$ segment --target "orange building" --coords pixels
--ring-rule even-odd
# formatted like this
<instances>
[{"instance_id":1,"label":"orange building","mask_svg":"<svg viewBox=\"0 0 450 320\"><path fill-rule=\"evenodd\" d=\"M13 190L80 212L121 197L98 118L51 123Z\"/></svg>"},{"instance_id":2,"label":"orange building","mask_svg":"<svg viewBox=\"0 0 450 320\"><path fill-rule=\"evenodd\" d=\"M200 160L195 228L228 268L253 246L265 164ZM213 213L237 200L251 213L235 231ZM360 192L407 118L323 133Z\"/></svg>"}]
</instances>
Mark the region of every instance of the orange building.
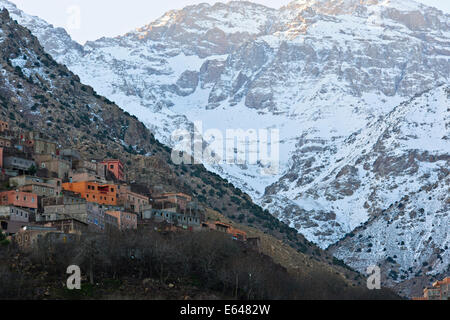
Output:
<instances>
[{"instance_id":1,"label":"orange building","mask_svg":"<svg viewBox=\"0 0 450 320\"><path fill-rule=\"evenodd\" d=\"M243 231L238 229L233 228L230 224L228 224L218 221L211 223L205 223L204 225L208 227L209 229L214 230L225 233L230 234L234 240L245 241L247 240L247 236L246 232Z\"/></svg>"},{"instance_id":2,"label":"orange building","mask_svg":"<svg viewBox=\"0 0 450 320\"><path fill-rule=\"evenodd\" d=\"M15 190L0 192L0 205L12 205L18 207L33 209L38 209L38 195L33 193L24 192Z\"/></svg>"},{"instance_id":3,"label":"orange building","mask_svg":"<svg viewBox=\"0 0 450 320\"><path fill-rule=\"evenodd\" d=\"M108 171L112 173L119 181L124 181L124 168L123 163L119 160L118 160L109 159L102 162L100 162L106 166Z\"/></svg>"},{"instance_id":4,"label":"orange building","mask_svg":"<svg viewBox=\"0 0 450 320\"><path fill-rule=\"evenodd\" d=\"M118 225L119 230L123 231L124 230L131 230L129 229L136 230L137 228L137 215L133 213L126 212L120 211L106 211L106 214L110 216L114 217L117 219Z\"/></svg>"},{"instance_id":5,"label":"orange building","mask_svg":"<svg viewBox=\"0 0 450 320\"><path fill-rule=\"evenodd\" d=\"M124 184L125 185L118 185L118 205L124 206L125 210L129 210L135 213L141 213L144 207L149 206L149 198L145 196L131 191L130 187Z\"/></svg>"},{"instance_id":6,"label":"orange building","mask_svg":"<svg viewBox=\"0 0 450 320\"><path fill-rule=\"evenodd\" d=\"M450 298L450 277L447 277L443 279L444 280L433 282L432 287L428 287L423 290L423 297L416 297L412 299L415 300L449 300Z\"/></svg>"},{"instance_id":7,"label":"orange building","mask_svg":"<svg viewBox=\"0 0 450 320\"><path fill-rule=\"evenodd\" d=\"M154 200L155 203L160 205L162 209L166 209L172 207L171 204L175 205L175 206L179 207L179 209L183 211L187 209L188 204L192 201L192 198L188 195L181 193L164 193L160 195L155 197Z\"/></svg>"},{"instance_id":8,"label":"orange building","mask_svg":"<svg viewBox=\"0 0 450 320\"><path fill-rule=\"evenodd\" d=\"M82 198L86 199L88 202L92 202L97 203L103 205L117 205L117 189L116 185L112 184L100 184L95 182L83 181L82 182L64 183L62 185L63 189L69 191L80 194Z\"/></svg>"}]
</instances>

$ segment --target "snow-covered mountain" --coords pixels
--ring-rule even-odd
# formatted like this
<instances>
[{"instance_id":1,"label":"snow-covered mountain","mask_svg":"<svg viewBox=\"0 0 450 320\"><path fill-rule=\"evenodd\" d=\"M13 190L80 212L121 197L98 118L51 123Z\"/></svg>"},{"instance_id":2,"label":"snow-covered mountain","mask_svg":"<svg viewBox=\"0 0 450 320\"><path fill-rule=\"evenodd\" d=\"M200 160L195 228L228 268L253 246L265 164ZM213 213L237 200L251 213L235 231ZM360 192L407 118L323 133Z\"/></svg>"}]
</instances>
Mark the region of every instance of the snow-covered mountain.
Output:
<instances>
[{"instance_id":1,"label":"snow-covered mountain","mask_svg":"<svg viewBox=\"0 0 450 320\"><path fill-rule=\"evenodd\" d=\"M193 121L203 121L203 129L216 128L225 132L226 128L245 129L276 128L280 130L280 171L274 175L261 175L261 165L206 165L249 193L254 200L291 225L324 248L337 242L353 231L352 240L362 246L366 236L375 236L387 221L394 219L390 214L412 216L397 219L389 228L397 227L405 232L386 232L378 247L373 240L371 251L364 250L364 259L353 242L340 242L335 254L361 271L367 263L373 264L398 254L398 242L409 253L397 260L403 267L422 268L423 259L436 259L417 244L426 246L430 234L435 234L432 247L441 252L442 263L433 264L435 269L425 271L431 274L448 272L449 158L449 104L447 96L450 72L450 16L436 9L408 0L297 0L277 10L245 1L190 6L183 9L169 12L156 21L122 36L102 39L79 46L61 29L55 29L40 19L22 13L5 0L0 0L0 6L6 6L14 18L33 31L50 54L80 76L81 80L138 117L166 144L173 145L171 134L176 128L191 128ZM390 209L401 204L398 212Z\"/></svg>"},{"instance_id":2,"label":"snow-covered mountain","mask_svg":"<svg viewBox=\"0 0 450 320\"><path fill-rule=\"evenodd\" d=\"M0 9L5 8L9 11L11 17L22 25L31 30L41 43L45 43L45 50L53 56L63 56L72 51L81 52L82 50L82 46L71 39L70 35L62 28L57 28L36 16L31 16L18 9L15 4L5 0L0 0Z\"/></svg>"},{"instance_id":3,"label":"snow-covered mountain","mask_svg":"<svg viewBox=\"0 0 450 320\"><path fill-rule=\"evenodd\" d=\"M382 266L386 281L393 282L425 276L438 278L449 273L450 219L450 165L449 145L450 135L450 86L443 85L402 103L388 114L347 139L347 150L358 150L358 152L345 157L344 163L333 166L331 173L315 187L325 197L336 197L344 199L353 204L357 203L369 213L369 219L360 227L330 248L334 255L342 259L363 273L368 265L377 263ZM403 292L408 295L419 295L427 281ZM358 211L348 217L358 216Z\"/></svg>"}]
</instances>

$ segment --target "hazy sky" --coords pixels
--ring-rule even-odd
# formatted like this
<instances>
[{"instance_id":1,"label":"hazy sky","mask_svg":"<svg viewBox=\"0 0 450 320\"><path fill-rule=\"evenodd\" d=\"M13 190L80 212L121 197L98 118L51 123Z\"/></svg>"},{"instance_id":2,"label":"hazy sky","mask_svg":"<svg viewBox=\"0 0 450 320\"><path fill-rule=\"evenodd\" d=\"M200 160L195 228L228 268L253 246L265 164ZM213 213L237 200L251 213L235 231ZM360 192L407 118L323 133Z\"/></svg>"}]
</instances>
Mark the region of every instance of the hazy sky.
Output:
<instances>
[{"instance_id":1,"label":"hazy sky","mask_svg":"<svg viewBox=\"0 0 450 320\"><path fill-rule=\"evenodd\" d=\"M212 4L219 1L213 0L95 0L8 0L14 3L21 9L27 13L38 16L50 23L56 26L65 28L71 35L73 39L83 44L86 40L95 40L103 36L111 37L123 34L136 28L148 24L170 10L183 8L184 6L206 2ZM416 0L434 6L450 14L450 0ZM252 0L255 2L263 4L270 7L277 8L292 1L293 0Z\"/></svg>"}]
</instances>

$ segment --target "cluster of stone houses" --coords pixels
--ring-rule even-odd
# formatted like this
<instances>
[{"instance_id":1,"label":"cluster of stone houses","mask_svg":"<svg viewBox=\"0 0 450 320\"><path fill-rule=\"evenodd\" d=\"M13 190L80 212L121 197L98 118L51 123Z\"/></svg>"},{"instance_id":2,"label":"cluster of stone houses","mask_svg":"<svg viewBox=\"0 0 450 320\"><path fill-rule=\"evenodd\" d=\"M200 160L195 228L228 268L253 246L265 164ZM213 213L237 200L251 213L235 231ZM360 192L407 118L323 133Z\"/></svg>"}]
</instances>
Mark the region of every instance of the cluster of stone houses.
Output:
<instances>
[{"instance_id":1,"label":"cluster of stone houses","mask_svg":"<svg viewBox=\"0 0 450 320\"><path fill-rule=\"evenodd\" d=\"M447 277L443 279L444 280L434 282L431 287L426 287L423 291L423 295L424 296L420 297L413 298L413 300L449 300L450 296L450 277Z\"/></svg>"},{"instance_id":2,"label":"cluster of stone houses","mask_svg":"<svg viewBox=\"0 0 450 320\"><path fill-rule=\"evenodd\" d=\"M247 241L246 233L230 226L219 222L211 223L205 221L204 210L188 194L160 192L153 194L133 190L133 185L128 184L123 163L117 159L86 160L75 150L62 148L56 143L38 132L23 132L19 130L12 131L7 122L0 121L0 231L15 239L18 244L27 247L31 245L38 239L45 237L67 241L75 235L81 235L87 232L107 232L114 229L122 231L131 230L154 224L169 226L173 230L214 230L226 233L236 240Z\"/></svg>"}]
</instances>

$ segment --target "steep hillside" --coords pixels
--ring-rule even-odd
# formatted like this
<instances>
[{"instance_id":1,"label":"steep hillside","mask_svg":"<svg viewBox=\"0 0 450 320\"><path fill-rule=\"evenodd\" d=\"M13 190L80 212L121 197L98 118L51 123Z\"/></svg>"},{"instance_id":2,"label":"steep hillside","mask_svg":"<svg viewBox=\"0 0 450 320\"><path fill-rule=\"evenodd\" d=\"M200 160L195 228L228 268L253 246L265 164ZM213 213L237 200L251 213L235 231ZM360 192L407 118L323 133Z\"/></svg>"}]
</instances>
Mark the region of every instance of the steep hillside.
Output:
<instances>
[{"instance_id":1,"label":"steep hillside","mask_svg":"<svg viewBox=\"0 0 450 320\"><path fill-rule=\"evenodd\" d=\"M450 17L439 10L408 0L297 0L278 10L243 1L192 6L168 13L156 21L122 36L89 42L82 49L62 31L48 32L52 27L39 18L27 16L5 0L0 0L0 6L10 7L14 18L30 28L57 61L66 65L97 91L135 115L165 144L173 147L172 134L178 128L192 129L193 121L202 121L203 129L252 129L275 128L280 130L280 161L278 171L268 175L261 174L267 168L260 161L255 165L205 164L206 168L215 172L249 194L255 202L323 248L330 246L378 216L392 204L408 195L413 207L420 209L422 205L414 193L416 188L437 183L445 187L447 176L440 169L447 166L450 147L445 137L448 130L447 112L433 118L434 128L429 127L432 113L423 113L424 118L400 117L398 121L390 117L415 95L449 82L450 66ZM282 235L276 221L252 205L249 198L231 196L232 207L223 207L222 194L210 196L209 188L203 188L202 194L210 206L237 218L237 208L249 208L258 218L248 217L247 222L265 227L273 233L296 242L294 234ZM392 121L388 125L408 127L410 132L404 136L383 133L380 121ZM437 196L426 201L435 216L448 212L448 205ZM419 229L438 234L440 239L448 239L448 230L418 220ZM356 268L363 269L358 260L359 254L344 246L340 255ZM419 109L441 110L439 106L425 102ZM394 247L399 237L391 236L385 241ZM443 264L449 264L448 254L443 254ZM188 189L197 183L194 179L186 184ZM402 139L409 139L410 145L402 145ZM415 261L413 268L420 268L421 262ZM397 283L407 279L398 277Z\"/></svg>"},{"instance_id":2,"label":"steep hillside","mask_svg":"<svg viewBox=\"0 0 450 320\"><path fill-rule=\"evenodd\" d=\"M436 89L426 92L397 107L387 116L379 120L349 142L349 148L360 151L352 163L343 164L334 173L345 170L355 173L354 178L360 184L359 201L365 201L369 207L377 207L373 203L388 203L384 210L372 211L369 221L330 248L335 255L362 272L368 264L378 264L383 266L386 282L394 286L396 282L417 280L409 292L407 287L403 294L419 296L425 284L417 278L425 277L427 285L450 274L449 262L450 258L450 236L448 231L450 224L450 157L448 153L450 134L450 86L441 86ZM336 188L336 183L324 180L330 189ZM369 183L377 180L376 184Z\"/></svg>"},{"instance_id":3,"label":"steep hillside","mask_svg":"<svg viewBox=\"0 0 450 320\"><path fill-rule=\"evenodd\" d=\"M182 232L170 233L158 232L151 228L119 233L85 234L80 239L62 244L38 241L33 250L23 251L12 245L0 245L0 299L61 300L124 300L214 300L218 299L259 300L340 299L396 299L400 298L387 289L371 291L363 287L351 285L333 272L324 271L323 268L314 269L312 274L304 271L300 274L290 272L267 256L249 248L243 243L230 239L226 234L218 232ZM83 270L90 270L82 282L80 290L69 290L61 285L62 270L75 263ZM134 259L130 259L130 251L135 252Z\"/></svg>"},{"instance_id":4,"label":"steep hillside","mask_svg":"<svg viewBox=\"0 0 450 320\"><path fill-rule=\"evenodd\" d=\"M172 134L176 128L192 128L193 121L203 121L203 129L216 128L224 132L228 128L244 129L279 128L281 137L280 164L278 172L269 176L261 174L262 165L215 165L204 163L207 167L249 193L253 199L279 218L289 223L313 241L325 248L368 219L370 211L359 203L345 207L342 203L353 203L347 190L342 190L343 198L314 195L315 188L336 160L344 159L346 140L414 95L448 80L450 72L450 17L440 11L409 0L382 1L322 0L296 1L278 10L247 2L218 3L214 5L203 4L169 12L155 22L120 37L99 39L80 48L64 35L51 34L42 20L24 15L7 2L2 5L12 7L15 17L30 28L56 60L66 65L100 93L139 117L163 143L173 145ZM349 209L363 212L356 220L349 217ZM385 203L370 210L383 210Z\"/></svg>"},{"instance_id":5,"label":"steep hillside","mask_svg":"<svg viewBox=\"0 0 450 320\"><path fill-rule=\"evenodd\" d=\"M271 241L282 240L297 250L307 259L314 259L314 263L330 270L329 263L331 256L310 243L293 229L282 223L253 203L249 196L216 175L207 171L202 165L190 165L176 166L171 161L171 150L158 142L144 125L104 97L97 95L93 89L80 83L78 78L65 67L58 64L43 50L38 41L28 30L10 19L8 11L2 10L0 17L0 42L1 62L0 95L1 117L9 121L13 130L40 130L65 147L73 147L79 150L86 158L99 159L106 157L120 158L126 165L126 170L130 180L151 190L158 188L167 191L182 191L192 195L204 206L221 212L224 216L274 236ZM350 273L340 266L334 266L331 270L341 272L345 278L354 278L359 275L354 272Z\"/></svg>"}]
</instances>

